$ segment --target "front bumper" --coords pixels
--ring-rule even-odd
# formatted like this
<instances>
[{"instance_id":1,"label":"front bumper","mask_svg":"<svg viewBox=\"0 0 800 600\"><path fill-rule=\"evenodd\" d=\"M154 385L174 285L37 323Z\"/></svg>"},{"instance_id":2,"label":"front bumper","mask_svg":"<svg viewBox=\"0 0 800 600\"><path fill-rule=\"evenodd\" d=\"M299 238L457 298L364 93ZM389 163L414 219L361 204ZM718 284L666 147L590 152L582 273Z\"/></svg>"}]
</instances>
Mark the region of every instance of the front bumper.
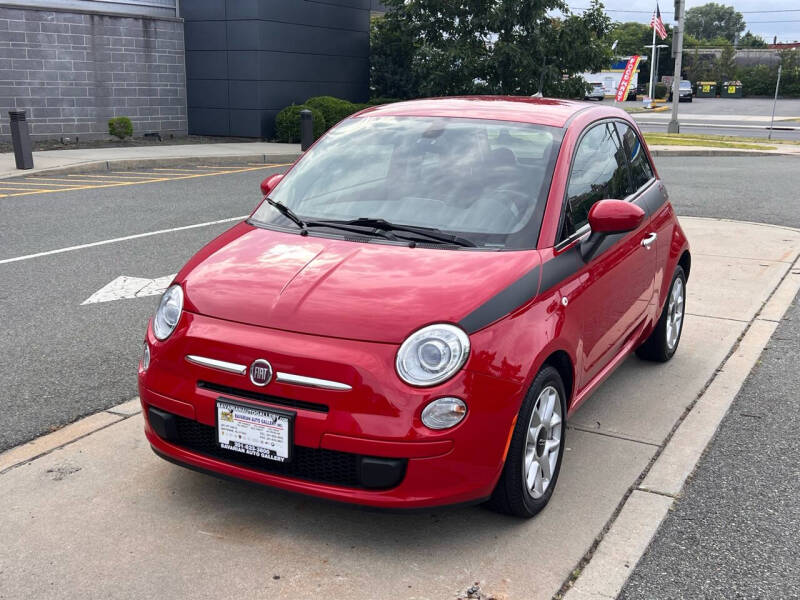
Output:
<instances>
[{"instance_id":1,"label":"front bumper","mask_svg":"<svg viewBox=\"0 0 800 600\"><path fill-rule=\"evenodd\" d=\"M152 351L149 369L139 371L139 388L147 438L157 454L194 468L284 489L331 499L387 508L412 508L477 501L489 496L500 474L512 426L521 401L521 384L465 370L449 381L433 388L417 389L402 383L394 372L395 345L326 338L261 328L185 313L178 328L166 342L157 342L149 329L147 339ZM215 406L221 396L296 412L294 438L297 463L287 468L279 463L230 454L216 447ZM221 372L186 362L189 353L247 364L260 357L270 361L275 370L339 381L352 387L345 391L315 389L274 381L264 388L254 387L246 376ZM437 433L422 426L419 413L430 400L443 396L459 396L467 402L469 413L459 426ZM153 419L151 409L174 416L185 430L181 436L168 435ZM385 475L401 472L397 479Z\"/></svg>"}]
</instances>

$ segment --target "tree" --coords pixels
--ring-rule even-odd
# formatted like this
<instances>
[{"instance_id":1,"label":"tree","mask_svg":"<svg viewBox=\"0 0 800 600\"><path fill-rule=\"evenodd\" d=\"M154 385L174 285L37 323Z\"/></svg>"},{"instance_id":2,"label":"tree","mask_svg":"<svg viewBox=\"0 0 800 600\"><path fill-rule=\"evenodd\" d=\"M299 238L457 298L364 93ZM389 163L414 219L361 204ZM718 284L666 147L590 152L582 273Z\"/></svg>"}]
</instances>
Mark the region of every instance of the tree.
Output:
<instances>
[{"instance_id":1,"label":"tree","mask_svg":"<svg viewBox=\"0 0 800 600\"><path fill-rule=\"evenodd\" d=\"M415 42L410 28L404 26L396 13L390 13L383 17L373 18L371 22L370 41L370 84L372 97L408 98L415 95L418 87L412 67L415 50Z\"/></svg>"},{"instance_id":2,"label":"tree","mask_svg":"<svg viewBox=\"0 0 800 600\"><path fill-rule=\"evenodd\" d=\"M388 10L381 23L373 25L372 48L372 90L374 94L401 97L486 93L531 95L541 88L545 94L583 95L584 83L577 75L585 71L599 70L607 66L611 56L607 38L610 22L598 0L592 0L591 7L579 15L570 14L564 0L463 0L459 2L444 0L384 0ZM552 17L553 11L560 11L563 18Z\"/></svg>"},{"instance_id":3,"label":"tree","mask_svg":"<svg viewBox=\"0 0 800 600\"><path fill-rule=\"evenodd\" d=\"M652 29L645 23L633 22L618 22L614 24L608 36L610 40L618 42L614 53L619 56L634 55L642 55L645 51L647 45L651 44L652 40Z\"/></svg>"},{"instance_id":4,"label":"tree","mask_svg":"<svg viewBox=\"0 0 800 600\"><path fill-rule=\"evenodd\" d=\"M645 83L649 81L650 65L649 61L652 60L651 46L652 42L652 29L647 24L636 22L616 22L608 36L609 41L617 41L615 55L619 57L634 55L640 55L646 58L647 62L640 63L642 71L639 78L639 83ZM657 71L654 76L657 83L665 75L672 75L674 71L674 60L669 49L671 48L673 31L671 26L665 23L665 28L667 32L667 38L663 40L656 38L656 45L665 45L669 48L661 48L657 57Z\"/></svg>"},{"instance_id":5,"label":"tree","mask_svg":"<svg viewBox=\"0 0 800 600\"><path fill-rule=\"evenodd\" d=\"M765 40L759 35L753 33L748 30L739 40L737 46L743 48L766 48L767 44Z\"/></svg>"},{"instance_id":6,"label":"tree","mask_svg":"<svg viewBox=\"0 0 800 600\"><path fill-rule=\"evenodd\" d=\"M746 25L742 14L731 7L712 2L686 10L685 19L686 32L701 40L707 41L719 36L725 38L729 43L734 43L736 39L745 29Z\"/></svg>"},{"instance_id":7,"label":"tree","mask_svg":"<svg viewBox=\"0 0 800 600\"><path fill-rule=\"evenodd\" d=\"M731 44L727 44L722 47L721 55L714 60L713 76L715 81L727 81L736 79L737 71L736 65L734 60L735 54L735 49Z\"/></svg>"}]
</instances>

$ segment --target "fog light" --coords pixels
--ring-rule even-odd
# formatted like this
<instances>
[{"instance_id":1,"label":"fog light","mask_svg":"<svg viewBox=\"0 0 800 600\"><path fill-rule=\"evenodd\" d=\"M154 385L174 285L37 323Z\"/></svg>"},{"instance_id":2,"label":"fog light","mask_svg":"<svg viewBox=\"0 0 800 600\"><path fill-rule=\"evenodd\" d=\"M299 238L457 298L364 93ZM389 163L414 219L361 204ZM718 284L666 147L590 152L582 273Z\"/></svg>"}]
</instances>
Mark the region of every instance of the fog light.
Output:
<instances>
[{"instance_id":1,"label":"fog light","mask_svg":"<svg viewBox=\"0 0 800 600\"><path fill-rule=\"evenodd\" d=\"M142 362L142 366L143 370L147 370L149 368L150 360L150 352L149 345L145 341L143 349Z\"/></svg>"},{"instance_id":2,"label":"fog light","mask_svg":"<svg viewBox=\"0 0 800 600\"><path fill-rule=\"evenodd\" d=\"M428 428L438 430L452 427L459 423L466 416L467 410L465 402L458 398L450 397L436 399L428 404L422 412L421 419L424 425Z\"/></svg>"}]
</instances>

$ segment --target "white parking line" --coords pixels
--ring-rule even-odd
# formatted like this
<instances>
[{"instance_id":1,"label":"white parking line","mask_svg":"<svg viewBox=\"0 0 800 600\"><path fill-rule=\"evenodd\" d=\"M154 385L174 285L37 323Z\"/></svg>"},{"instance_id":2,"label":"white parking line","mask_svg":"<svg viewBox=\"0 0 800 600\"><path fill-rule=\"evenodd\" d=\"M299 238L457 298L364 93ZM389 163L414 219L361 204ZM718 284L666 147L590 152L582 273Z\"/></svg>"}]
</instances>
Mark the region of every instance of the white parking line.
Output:
<instances>
[{"instance_id":1,"label":"white parking line","mask_svg":"<svg viewBox=\"0 0 800 600\"><path fill-rule=\"evenodd\" d=\"M248 215L229 218L196 224L172 228L137 234L89 243L21 256L0 260L0 265L46 256L99 246L168 233L187 230L247 219Z\"/></svg>"}]
</instances>

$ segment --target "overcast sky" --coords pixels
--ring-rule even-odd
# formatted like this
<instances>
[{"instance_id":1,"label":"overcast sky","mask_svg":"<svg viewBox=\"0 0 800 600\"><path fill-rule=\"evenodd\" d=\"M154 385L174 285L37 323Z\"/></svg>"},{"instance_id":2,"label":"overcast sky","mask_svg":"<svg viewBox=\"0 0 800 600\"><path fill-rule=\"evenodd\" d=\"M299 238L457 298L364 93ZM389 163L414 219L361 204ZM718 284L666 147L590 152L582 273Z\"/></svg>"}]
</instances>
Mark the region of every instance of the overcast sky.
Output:
<instances>
[{"instance_id":1,"label":"overcast sky","mask_svg":"<svg viewBox=\"0 0 800 600\"><path fill-rule=\"evenodd\" d=\"M778 41L800 41L800 2L796 0L738 0L732 1L716 0L718 4L733 6L737 11L742 12L748 29L754 33L761 35L770 44L774 36L778 36ZM612 19L620 21L637 21L649 23L656 4L655 0L602 0L609 15ZM664 22L672 25L674 0L661 0L659 4ZM588 7L588 0L567 0L572 9ZM686 9L704 4L708 0L686 0ZM793 12L759 12L755 13L747 11L778 11L781 10L793 10ZM645 11L643 12L627 12L629 11Z\"/></svg>"}]
</instances>

